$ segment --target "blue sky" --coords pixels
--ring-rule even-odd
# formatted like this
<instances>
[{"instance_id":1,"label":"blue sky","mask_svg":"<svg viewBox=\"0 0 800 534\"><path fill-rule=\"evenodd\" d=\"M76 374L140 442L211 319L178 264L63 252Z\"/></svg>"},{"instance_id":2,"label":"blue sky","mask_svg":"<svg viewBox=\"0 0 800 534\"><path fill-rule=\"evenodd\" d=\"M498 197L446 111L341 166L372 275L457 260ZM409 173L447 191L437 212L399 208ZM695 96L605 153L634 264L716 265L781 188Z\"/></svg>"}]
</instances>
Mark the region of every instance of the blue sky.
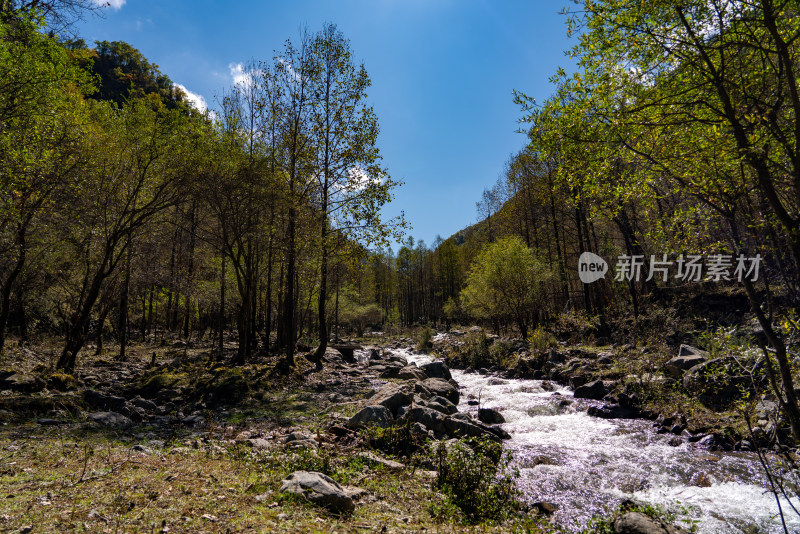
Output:
<instances>
[{"instance_id":1,"label":"blue sky","mask_svg":"<svg viewBox=\"0 0 800 534\"><path fill-rule=\"evenodd\" d=\"M566 36L565 17L558 13L570 0L315 0L231 2L168 0L112 0L103 17L88 17L76 30L90 45L96 40L122 40L137 48L176 83L204 99L210 108L216 107L216 98L232 84L232 68L239 64L272 57L288 38L296 40L302 25L315 32L326 22L334 22L349 40L356 60L363 62L373 82L368 95L381 124L380 146L384 164L393 178L404 181L386 215L398 214L402 209L413 228L408 233L430 245L438 234L445 238L478 220L475 206L484 188L491 187L502 172L505 161L526 144L524 135L515 132L521 113L512 100L512 88L523 91L541 102L554 92L548 80L560 65L570 71L571 62L564 54L576 42Z\"/></svg>"}]
</instances>

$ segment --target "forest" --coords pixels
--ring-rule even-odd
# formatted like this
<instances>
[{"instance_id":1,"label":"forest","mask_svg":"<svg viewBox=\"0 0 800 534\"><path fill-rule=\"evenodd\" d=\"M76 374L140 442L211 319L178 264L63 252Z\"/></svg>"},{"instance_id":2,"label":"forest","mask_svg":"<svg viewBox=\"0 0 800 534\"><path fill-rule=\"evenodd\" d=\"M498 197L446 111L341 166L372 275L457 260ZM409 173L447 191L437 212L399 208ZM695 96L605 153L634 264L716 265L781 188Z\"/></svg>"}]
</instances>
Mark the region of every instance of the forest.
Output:
<instances>
[{"instance_id":1,"label":"forest","mask_svg":"<svg viewBox=\"0 0 800 534\"><path fill-rule=\"evenodd\" d=\"M12 498L0 506L0 531L21 532L35 522L54 532L115 526L115 531L333 531L491 528L496 531L681 532L671 505L611 497L612 512L572 506L577 497L544 495L521 485L519 471L558 464L558 453L547 450L531 461L498 410L513 405L490 389L506 380L533 380L539 393L570 392L555 411L576 410L600 420L647 421L672 438L671 447L747 454L762 478L735 480L761 487L778 510L762 522L702 517L700 532L791 532L798 527L796 450L800 437L800 127L800 5L795 1L684 1L578 0L563 10L577 70L552 72L553 95L541 101L515 89L525 147L508 159L498 180L475 201L478 223L428 244L411 236L411 221L384 215L401 183L381 160L379 120L368 98L371 79L336 23L302 32L269 57L249 62L212 111L195 108L184 91L131 44L121 41L86 42L69 30L76 19L99 9L92 1L0 1L0 422L0 452L29 469L0 468ZM178 448L186 487L243 487L227 503L206 504L165 495L166 482L144 481L129 459L134 442L149 470ZM284 489L298 472L347 481L345 497L286 497ZM732 479L703 466L686 485L704 489ZM30 503L57 490L64 496L60 515ZM601 274L588 284L581 275L587 256L602 262ZM61 432L59 446L33 445L51 425ZM58 464L63 481L43 482L39 469ZM626 530L637 514L654 530ZM386 500L399 512L383 516L377 503ZM486 389L464 390L483 375ZM80 487L92 488L88 502L79 502ZM118 502L102 496L113 491L129 495ZM170 511L151 506L161 498Z\"/></svg>"}]
</instances>

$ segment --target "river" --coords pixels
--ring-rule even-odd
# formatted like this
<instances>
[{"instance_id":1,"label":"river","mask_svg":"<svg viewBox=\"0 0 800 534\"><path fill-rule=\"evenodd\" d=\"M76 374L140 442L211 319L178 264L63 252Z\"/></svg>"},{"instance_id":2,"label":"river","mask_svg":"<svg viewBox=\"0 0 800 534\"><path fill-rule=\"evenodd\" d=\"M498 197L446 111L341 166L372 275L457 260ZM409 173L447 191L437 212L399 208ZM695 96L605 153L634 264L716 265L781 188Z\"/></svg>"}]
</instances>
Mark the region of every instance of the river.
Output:
<instances>
[{"instance_id":1,"label":"river","mask_svg":"<svg viewBox=\"0 0 800 534\"><path fill-rule=\"evenodd\" d=\"M467 403L479 398L481 407L498 409L507 421L502 427L512 436L503 445L512 452L520 475L516 485L529 502L546 501L559 505L552 519L572 531L585 527L592 516L610 511L625 499L652 504L676 515L675 523L686 528L695 523L700 534L761 533L783 533L774 496L766 488L765 478L755 454L736 452L710 452L686 441L674 447L668 443L674 436L655 433L650 420L610 420L588 416L586 409L597 402L574 399L570 389L552 383L553 389L539 380L510 379L451 370L454 379L461 387L460 411L475 414L478 407ZM433 357L406 350L391 349L393 353L403 356L418 365L433 361ZM790 532L800 532L800 518L790 510L786 518Z\"/></svg>"}]
</instances>

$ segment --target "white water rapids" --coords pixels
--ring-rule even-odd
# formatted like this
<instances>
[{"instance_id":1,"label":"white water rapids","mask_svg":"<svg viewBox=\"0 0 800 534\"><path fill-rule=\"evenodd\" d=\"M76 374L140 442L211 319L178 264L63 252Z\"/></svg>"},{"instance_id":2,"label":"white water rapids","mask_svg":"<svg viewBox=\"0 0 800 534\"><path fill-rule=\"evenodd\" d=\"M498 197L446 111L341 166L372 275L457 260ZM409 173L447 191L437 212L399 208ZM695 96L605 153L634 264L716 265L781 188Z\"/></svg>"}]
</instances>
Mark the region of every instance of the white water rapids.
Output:
<instances>
[{"instance_id":1,"label":"white water rapids","mask_svg":"<svg viewBox=\"0 0 800 534\"><path fill-rule=\"evenodd\" d=\"M766 488L765 478L755 455L750 453L711 453L686 442L674 447L667 444L673 436L654 433L651 422L643 420L610 420L587 416L586 409L593 402L573 399L571 389L553 384L555 391L546 391L541 380L504 379L488 375L451 370L454 379L461 387L460 412L475 413L478 407L468 405L469 399L480 399L480 407L497 409L507 421L502 427L513 437L503 445L511 451L520 474L517 485L529 502L546 501L559 505L553 520L573 530L584 527L592 516L610 511L625 498L651 504L675 514L677 524L688 528L695 523L700 534L761 533L783 533L775 497ZM390 351L420 365L434 360L428 355L395 349ZM790 509L785 518L790 532L800 532L800 518Z\"/></svg>"}]
</instances>

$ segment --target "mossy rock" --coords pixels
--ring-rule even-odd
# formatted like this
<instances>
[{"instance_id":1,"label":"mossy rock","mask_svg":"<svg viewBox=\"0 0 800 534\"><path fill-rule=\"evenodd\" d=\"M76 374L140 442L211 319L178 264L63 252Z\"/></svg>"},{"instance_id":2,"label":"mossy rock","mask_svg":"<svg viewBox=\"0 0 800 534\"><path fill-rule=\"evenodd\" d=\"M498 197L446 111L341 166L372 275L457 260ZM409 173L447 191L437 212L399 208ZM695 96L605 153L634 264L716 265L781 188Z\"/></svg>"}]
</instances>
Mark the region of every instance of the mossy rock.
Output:
<instances>
[{"instance_id":1,"label":"mossy rock","mask_svg":"<svg viewBox=\"0 0 800 534\"><path fill-rule=\"evenodd\" d=\"M226 368L220 370L211 377L200 381L197 385L197 390L206 400L222 404L231 404L242 400L250 394L251 386L245 375L243 370L239 368Z\"/></svg>"},{"instance_id":2,"label":"mossy rock","mask_svg":"<svg viewBox=\"0 0 800 534\"><path fill-rule=\"evenodd\" d=\"M138 386L134 388L146 398L152 397L162 390L167 389L174 389L183 382L186 383L186 375L177 373L165 372L161 372L142 379Z\"/></svg>"},{"instance_id":3,"label":"mossy rock","mask_svg":"<svg viewBox=\"0 0 800 534\"><path fill-rule=\"evenodd\" d=\"M76 389L77 385L76 378L70 374L59 372L55 372L47 376L46 379L48 389L59 391L67 391Z\"/></svg>"}]
</instances>

